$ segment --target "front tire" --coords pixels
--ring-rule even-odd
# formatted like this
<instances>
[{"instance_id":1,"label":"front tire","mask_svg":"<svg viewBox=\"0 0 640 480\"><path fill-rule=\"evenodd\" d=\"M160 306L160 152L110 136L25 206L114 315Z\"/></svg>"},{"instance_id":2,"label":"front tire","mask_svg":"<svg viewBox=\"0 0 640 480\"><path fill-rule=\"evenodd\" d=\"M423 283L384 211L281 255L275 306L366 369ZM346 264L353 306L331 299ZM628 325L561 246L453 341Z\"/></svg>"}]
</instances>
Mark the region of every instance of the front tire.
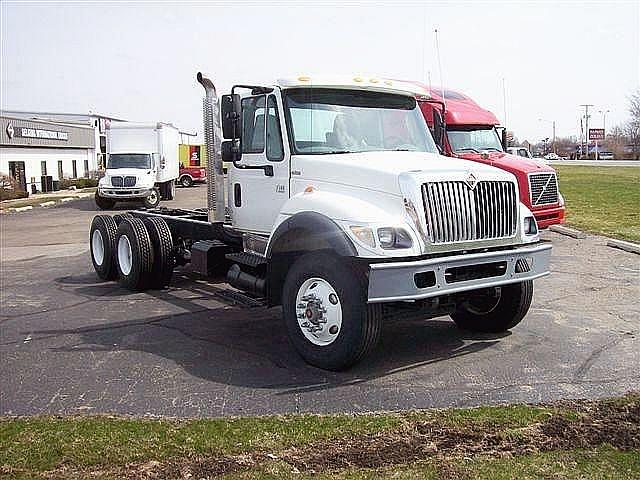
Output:
<instances>
[{"instance_id":1,"label":"front tire","mask_svg":"<svg viewBox=\"0 0 640 480\"><path fill-rule=\"evenodd\" d=\"M107 210L113 208L116 202L115 201L108 198L102 197L98 194L97 190L94 197L95 201L95 202L99 209L103 210Z\"/></svg>"},{"instance_id":2,"label":"front tire","mask_svg":"<svg viewBox=\"0 0 640 480\"><path fill-rule=\"evenodd\" d=\"M160 194L157 188L153 188L149 195L144 198L144 206L149 209L154 208L155 208L159 205L160 201Z\"/></svg>"},{"instance_id":3,"label":"front tire","mask_svg":"<svg viewBox=\"0 0 640 480\"><path fill-rule=\"evenodd\" d=\"M455 313L451 315L456 325L462 329L474 332L491 333L499 333L504 332L514 327L522 321L528 312L532 302L533 294L533 281L522 282L468 293L469 297L458 306Z\"/></svg>"},{"instance_id":4,"label":"front tire","mask_svg":"<svg viewBox=\"0 0 640 480\"><path fill-rule=\"evenodd\" d=\"M325 253L309 253L298 259L289 270L283 288L283 314L286 327L293 345L307 363L323 369L337 371L346 369L355 364L375 347L379 339L382 320L382 310L380 305L367 303L366 282L363 275L344 260Z\"/></svg>"}]
</instances>

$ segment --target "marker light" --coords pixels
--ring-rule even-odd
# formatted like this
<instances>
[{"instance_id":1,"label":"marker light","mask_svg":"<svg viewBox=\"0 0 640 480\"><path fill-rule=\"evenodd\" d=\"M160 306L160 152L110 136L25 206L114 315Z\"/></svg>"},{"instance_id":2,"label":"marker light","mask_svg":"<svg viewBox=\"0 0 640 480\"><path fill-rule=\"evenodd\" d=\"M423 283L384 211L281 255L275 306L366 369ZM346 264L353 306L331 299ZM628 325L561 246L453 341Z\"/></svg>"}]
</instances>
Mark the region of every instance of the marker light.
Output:
<instances>
[{"instance_id":1,"label":"marker light","mask_svg":"<svg viewBox=\"0 0 640 480\"><path fill-rule=\"evenodd\" d=\"M360 242L375 249L375 242L374 235L372 229L368 227L356 226L350 226L350 229L352 232Z\"/></svg>"}]
</instances>

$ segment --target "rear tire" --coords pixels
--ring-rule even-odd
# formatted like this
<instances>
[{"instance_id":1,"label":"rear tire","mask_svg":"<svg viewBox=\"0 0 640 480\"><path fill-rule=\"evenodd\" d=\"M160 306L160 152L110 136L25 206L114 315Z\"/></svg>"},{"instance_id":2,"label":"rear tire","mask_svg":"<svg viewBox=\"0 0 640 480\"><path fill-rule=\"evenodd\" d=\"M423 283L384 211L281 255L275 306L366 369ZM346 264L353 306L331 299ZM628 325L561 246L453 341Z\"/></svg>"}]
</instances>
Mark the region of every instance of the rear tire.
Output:
<instances>
[{"instance_id":1,"label":"rear tire","mask_svg":"<svg viewBox=\"0 0 640 480\"><path fill-rule=\"evenodd\" d=\"M96 192L94 197L95 201L95 202L99 209L104 210L112 209L116 202L115 201L108 198L102 197L99 195L97 191Z\"/></svg>"},{"instance_id":2,"label":"rear tire","mask_svg":"<svg viewBox=\"0 0 640 480\"><path fill-rule=\"evenodd\" d=\"M533 296L533 281L522 282L469 293L476 294L473 298L462 303L451 317L459 328L473 332L494 333L504 332L514 327L524 319L531 305ZM499 292L496 297L495 292Z\"/></svg>"},{"instance_id":3,"label":"rear tire","mask_svg":"<svg viewBox=\"0 0 640 480\"><path fill-rule=\"evenodd\" d=\"M92 263L97 274L102 280L113 280L117 278L118 272L115 260L115 242L117 229L117 225L112 217L107 215L98 215L93 218L90 230L90 247Z\"/></svg>"},{"instance_id":4,"label":"rear tire","mask_svg":"<svg viewBox=\"0 0 640 480\"><path fill-rule=\"evenodd\" d=\"M145 226L149 235L152 247L153 255L153 259L149 287L155 289L160 289L165 287L170 283L175 265L175 258L173 241L171 232L165 220L161 218L150 217L143 220Z\"/></svg>"},{"instance_id":5,"label":"rear tire","mask_svg":"<svg viewBox=\"0 0 640 480\"><path fill-rule=\"evenodd\" d=\"M118 225L122 222L123 219L133 218L133 216L131 213L127 212L123 213L113 215L113 218L117 226Z\"/></svg>"},{"instance_id":6,"label":"rear tire","mask_svg":"<svg viewBox=\"0 0 640 480\"><path fill-rule=\"evenodd\" d=\"M184 187L190 187L193 185L193 181L191 177L187 175L185 175L180 178L180 184Z\"/></svg>"},{"instance_id":7,"label":"rear tire","mask_svg":"<svg viewBox=\"0 0 640 480\"><path fill-rule=\"evenodd\" d=\"M153 254L151 242L149 235L142 220L135 218L123 218L117 230L115 243L116 261L118 272L118 280L121 286L129 290L136 291L141 291L147 288L151 282L151 278L153 259Z\"/></svg>"},{"instance_id":8,"label":"rear tire","mask_svg":"<svg viewBox=\"0 0 640 480\"><path fill-rule=\"evenodd\" d=\"M151 192L148 196L145 197L143 202L145 207L149 209L154 208L155 208L159 205L160 201L160 194L157 188L153 188Z\"/></svg>"},{"instance_id":9,"label":"rear tire","mask_svg":"<svg viewBox=\"0 0 640 480\"><path fill-rule=\"evenodd\" d=\"M349 262L325 253L309 253L298 259L288 272L283 288L283 316L289 336L295 348L305 361L322 369L338 371L346 369L355 364L373 349L379 340L382 321L382 307L378 304L367 304L366 282L363 275L350 266ZM310 332L310 327L323 327L318 332ZM323 322L313 323L318 320L317 313ZM304 327L305 322L309 327Z\"/></svg>"}]
</instances>

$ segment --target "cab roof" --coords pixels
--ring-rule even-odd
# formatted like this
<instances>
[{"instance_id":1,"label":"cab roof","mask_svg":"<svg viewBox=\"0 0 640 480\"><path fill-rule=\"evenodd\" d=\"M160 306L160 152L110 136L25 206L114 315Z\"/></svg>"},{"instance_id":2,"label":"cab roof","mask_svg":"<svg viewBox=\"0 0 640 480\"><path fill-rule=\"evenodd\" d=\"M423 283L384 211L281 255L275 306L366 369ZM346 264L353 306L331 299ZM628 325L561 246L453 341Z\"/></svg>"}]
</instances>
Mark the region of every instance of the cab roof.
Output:
<instances>
[{"instance_id":1,"label":"cab roof","mask_svg":"<svg viewBox=\"0 0 640 480\"><path fill-rule=\"evenodd\" d=\"M428 91L418 85L408 82L393 80L367 75L357 75L352 77L346 76L300 76L290 78L278 79L277 85L283 89L307 87L326 88L355 89L360 89L370 91L375 91L419 97L419 99L429 99Z\"/></svg>"},{"instance_id":2,"label":"cab roof","mask_svg":"<svg viewBox=\"0 0 640 480\"><path fill-rule=\"evenodd\" d=\"M445 88L432 86L431 88L423 84L416 82L406 82L413 83L426 91L431 99L442 102L444 93L444 99L446 106L446 111L445 120L447 124L456 125L500 125L498 118L491 112L479 106L475 101L465 94L460 92Z\"/></svg>"}]
</instances>

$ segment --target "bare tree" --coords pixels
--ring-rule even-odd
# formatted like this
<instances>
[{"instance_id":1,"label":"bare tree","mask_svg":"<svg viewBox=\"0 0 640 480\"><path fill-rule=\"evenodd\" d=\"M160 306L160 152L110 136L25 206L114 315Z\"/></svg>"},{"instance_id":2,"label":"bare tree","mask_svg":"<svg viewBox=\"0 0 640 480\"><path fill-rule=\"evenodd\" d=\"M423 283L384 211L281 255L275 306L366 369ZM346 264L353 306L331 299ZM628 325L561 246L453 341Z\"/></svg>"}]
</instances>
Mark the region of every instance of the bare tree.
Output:
<instances>
[{"instance_id":1,"label":"bare tree","mask_svg":"<svg viewBox=\"0 0 640 480\"><path fill-rule=\"evenodd\" d=\"M630 103L629 106L629 112L631 117L624 127L624 131L631 142L634 159L638 159L640 156L640 89L637 89L629 98Z\"/></svg>"}]
</instances>

